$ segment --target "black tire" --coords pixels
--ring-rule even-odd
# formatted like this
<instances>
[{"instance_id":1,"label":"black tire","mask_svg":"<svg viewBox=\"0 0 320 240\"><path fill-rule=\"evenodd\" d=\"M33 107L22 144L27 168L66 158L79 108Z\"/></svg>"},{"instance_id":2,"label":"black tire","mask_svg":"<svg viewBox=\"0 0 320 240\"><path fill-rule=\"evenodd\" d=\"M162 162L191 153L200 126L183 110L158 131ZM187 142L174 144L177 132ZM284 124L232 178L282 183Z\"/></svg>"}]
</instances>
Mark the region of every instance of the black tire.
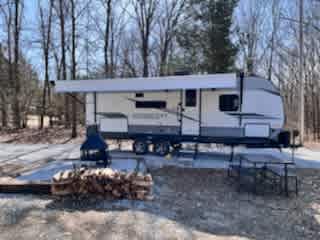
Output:
<instances>
[{"instance_id":1,"label":"black tire","mask_svg":"<svg viewBox=\"0 0 320 240\"><path fill-rule=\"evenodd\" d=\"M154 148L153 150L156 155L163 156L167 155L170 151L170 143L167 141L162 141L154 143Z\"/></svg>"},{"instance_id":2,"label":"black tire","mask_svg":"<svg viewBox=\"0 0 320 240\"><path fill-rule=\"evenodd\" d=\"M173 143L172 146L175 151L179 151L182 147L182 144L180 143Z\"/></svg>"},{"instance_id":3,"label":"black tire","mask_svg":"<svg viewBox=\"0 0 320 240\"><path fill-rule=\"evenodd\" d=\"M135 140L133 144L133 151L138 155L146 154L148 150L148 143L144 140Z\"/></svg>"}]
</instances>

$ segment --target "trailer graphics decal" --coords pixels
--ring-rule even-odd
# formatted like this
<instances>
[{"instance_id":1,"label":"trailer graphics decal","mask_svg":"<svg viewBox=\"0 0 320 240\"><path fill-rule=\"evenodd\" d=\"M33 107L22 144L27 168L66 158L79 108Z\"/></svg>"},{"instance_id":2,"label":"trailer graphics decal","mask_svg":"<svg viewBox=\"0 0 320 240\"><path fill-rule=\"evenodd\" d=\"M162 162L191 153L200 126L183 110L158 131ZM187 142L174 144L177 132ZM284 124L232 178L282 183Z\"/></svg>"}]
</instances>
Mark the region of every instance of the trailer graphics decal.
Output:
<instances>
[{"instance_id":1,"label":"trailer graphics decal","mask_svg":"<svg viewBox=\"0 0 320 240\"><path fill-rule=\"evenodd\" d=\"M179 118L180 116L184 118L195 122L202 123L199 119L196 119L188 116L182 113L175 110L170 109L166 108L153 108L164 113L170 114L174 114L175 115ZM126 99L132 102L137 102L136 100L131 98L128 98ZM163 115L162 118L169 116L167 115ZM141 114L141 116L139 116L139 119L143 119ZM159 119L157 118L147 118L150 119ZM149 113L150 115L156 113ZM140 113L143 114L147 114L145 113ZM136 114L131 115L133 116Z\"/></svg>"},{"instance_id":2,"label":"trailer graphics decal","mask_svg":"<svg viewBox=\"0 0 320 240\"><path fill-rule=\"evenodd\" d=\"M168 117L168 114L164 113L133 113L131 116L132 119L154 119L152 120L157 119L155 120L163 119Z\"/></svg>"}]
</instances>

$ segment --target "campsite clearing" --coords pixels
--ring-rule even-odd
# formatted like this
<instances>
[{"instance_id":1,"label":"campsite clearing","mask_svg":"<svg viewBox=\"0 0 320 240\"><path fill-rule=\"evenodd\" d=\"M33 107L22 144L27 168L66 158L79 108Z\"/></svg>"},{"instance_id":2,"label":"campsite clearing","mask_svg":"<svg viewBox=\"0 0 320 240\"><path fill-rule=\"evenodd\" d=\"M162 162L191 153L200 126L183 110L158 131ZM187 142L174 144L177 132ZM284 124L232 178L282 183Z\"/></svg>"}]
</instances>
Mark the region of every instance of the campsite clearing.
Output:
<instances>
[{"instance_id":1,"label":"campsite clearing","mask_svg":"<svg viewBox=\"0 0 320 240\"><path fill-rule=\"evenodd\" d=\"M299 169L298 172L301 183L299 196L287 198L275 195L256 196L247 192L238 193L234 185L227 178L224 168L227 157L218 154L210 160L201 155L195 162L194 166L190 166L180 159L167 159L150 155L145 156L147 166L150 170L154 180L153 193L155 200L146 202L122 200L116 201L104 200L100 198L79 200L68 198L61 200L48 196L16 195L0 194L0 239L94 239L226 239L320 239L320 170ZM24 173L20 178L28 179L37 178L45 179L48 175L52 175L58 169L64 169L70 167L71 160L79 157L79 145L70 144L60 145L22 145L0 144L0 164L5 171L9 164L20 168L15 170L17 174L22 171ZM297 167L319 167L319 153L304 149L300 149L297 154ZM135 154L121 153L118 160L114 160L114 167L122 168L121 159L128 159L126 165L135 167L130 157ZM208 169L213 167L221 168L216 170Z\"/></svg>"},{"instance_id":2,"label":"campsite clearing","mask_svg":"<svg viewBox=\"0 0 320 240\"><path fill-rule=\"evenodd\" d=\"M127 201L110 201L99 199L66 199L62 201L48 197L5 195L1 195L0 202L0 239L86 239L230 239L320 239L320 209L319 190L320 182L319 171L305 170L298 171L302 180L301 194L297 197L287 198L276 196L256 196L246 193L238 193L232 184L227 184L224 170L192 169L184 169L173 167L167 167L151 171L155 182L154 194L156 199L151 202Z\"/></svg>"}]
</instances>

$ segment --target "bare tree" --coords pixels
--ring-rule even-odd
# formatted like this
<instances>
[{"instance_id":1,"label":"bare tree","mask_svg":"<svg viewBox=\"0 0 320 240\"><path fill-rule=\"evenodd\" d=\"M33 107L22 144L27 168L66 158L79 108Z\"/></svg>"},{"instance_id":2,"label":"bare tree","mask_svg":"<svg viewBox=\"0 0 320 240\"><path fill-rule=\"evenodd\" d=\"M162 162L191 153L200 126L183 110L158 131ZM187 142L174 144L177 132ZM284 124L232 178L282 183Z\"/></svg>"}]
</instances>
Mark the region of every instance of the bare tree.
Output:
<instances>
[{"instance_id":1,"label":"bare tree","mask_svg":"<svg viewBox=\"0 0 320 240\"><path fill-rule=\"evenodd\" d=\"M23 9L23 1L19 0L15 0L14 3L14 57L13 74L14 84L13 107L13 121L15 128L20 128L21 126L21 115L19 97L21 93L20 79L19 70L20 45L20 37L22 21Z\"/></svg>"},{"instance_id":2,"label":"bare tree","mask_svg":"<svg viewBox=\"0 0 320 240\"><path fill-rule=\"evenodd\" d=\"M104 77L114 77L114 68L113 64L114 60L113 58L114 48L114 38L113 40L114 32L114 22L115 14L113 9L116 2L112 0L98 0L102 7L102 14L97 14L94 18L94 20L98 36L102 40L104 61L103 66L103 73Z\"/></svg>"},{"instance_id":3,"label":"bare tree","mask_svg":"<svg viewBox=\"0 0 320 240\"><path fill-rule=\"evenodd\" d=\"M21 128L26 126L27 115L33 107L35 107L34 103L36 95L38 91L38 79L33 68L24 55L21 45L22 19L23 17L24 1L18 0L13 1L9 0L4 4L0 4L1 13L6 27L5 31L6 37L6 49L1 47L1 80L5 78L8 82L0 87L4 87L0 92L5 94L6 109L2 109L2 114L5 113L7 118L12 119L14 128ZM3 124L6 125L7 121Z\"/></svg>"},{"instance_id":4,"label":"bare tree","mask_svg":"<svg viewBox=\"0 0 320 240\"><path fill-rule=\"evenodd\" d=\"M60 32L60 42L61 58L62 78L63 80L67 80L67 73L66 52L66 37L65 26L68 7L68 6L64 0L57 0L57 5L55 5L55 9L57 14L59 18ZM65 126L68 127L70 126L69 102L69 98L66 94L65 99L65 113L64 111L65 119Z\"/></svg>"},{"instance_id":5,"label":"bare tree","mask_svg":"<svg viewBox=\"0 0 320 240\"><path fill-rule=\"evenodd\" d=\"M37 74L34 70L32 65L27 61L23 55L21 55L20 58L19 71L21 78L20 84L22 89L21 94L19 98L20 100L20 106L22 125L23 128L27 127L27 123L28 115L34 111L33 109L39 106L39 103L38 98L40 101L40 90L38 84L38 78Z\"/></svg>"},{"instance_id":6,"label":"bare tree","mask_svg":"<svg viewBox=\"0 0 320 240\"><path fill-rule=\"evenodd\" d=\"M138 28L140 35L140 39L141 43L140 47L143 64L143 75L144 77L148 77L149 73L149 65L150 43L151 33L155 23L156 11L159 4L159 0L132 0L132 2L135 14L134 18L138 26Z\"/></svg>"},{"instance_id":7,"label":"bare tree","mask_svg":"<svg viewBox=\"0 0 320 240\"><path fill-rule=\"evenodd\" d=\"M158 22L159 31L158 35L159 39L159 52L160 57L159 68L159 72L160 76L163 76L169 73L167 68L169 52L174 38L177 32L177 27L179 23L179 19L183 13L184 8L187 0L165 0L163 4L160 12L160 16Z\"/></svg>"},{"instance_id":8,"label":"bare tree","mask_svg":"<svg viewBox=\"0 0 320 240\"><path fill-rule=\"evenodd\" d=\"M120 75L117 69L120 65L119 64L123 56L120 52L123 46L123 37L126 32L126 25L129 23L127 11L129 3L125 2L125 6L122 6L123 1L107 0L97 0L95 7L97 8L95 12L91 10L90 14L90 19L93 23L93 28L90 45L91 47L91 52L97 52L101 51L103 58L103 63L102 64L97 61L98 65L96 70L93 75L101 77L100 76L114 78L117 74ZM86 43L89 43L88 39L85 39Z\"/></svg>"},{"instance_id":9,"label":"bare tree","mask_svg":"<svg viewBox=\"0 0 320 240\"><path fill-rule=\"evenodd\" d=\"M268 68L268 79L271 80L272 78L272 74L273 66L274 56L276 45L277 36L280 23L280 12L279 1L276 0L272 0L272 28L270 42L270 54Z\"/></svg>"},{"instance_id":10,"label":"bare tree","mask_svg":"<svg viewBox=\"0 0 320 240\"><path fill-rule=\"evenodd\" d=\"M110 36L111 23L112 5L113 1L111 0L103 0L101 1L104 8L105 14L105 21L104 40L104 68L105 76L109 77L110 76L109 61L109 54Z\"/></svg>"},{"instance_id":11,"label":"bare tree","mask_svg":"<svg viewBox=\"0 0 320 240\"><path fill-rule=\"evenodd\" d=\"M287 3L286 8L281 8L280 22L278 23L276 37L275 37L272 62L270 57L268 69L268 76L271 73L274 79L278 80L284 100L287 118L287 128L297 128L299 121L298 109L301 98L300 94L301 90L301 82L303 82L305 107L304 113L306 138L310 140L318 140L319 136L319 105L320 100L318 92L319 88L320 69L318 64L320 57L320 50L319 52L320 42L319 40L320 32L316 30L320 23L319 4L312 1L305 1L305 8L303 13L306 17L304 23L304 31L303 33L305 40L303 44L303 70L304 74L303 81L299 75L299 44L299 21L296 16L297 6L297 2ZM276 1L277 9L279 2ZM279 15L276 12L275 16ZM290 9L287 8L289 4Z\"/></svg>"},{"instance_id":12,"label":"bare tree","mask_svg":"<svg viewBox=\"0 0 320 240\"><path fill-rule=\"evenodd\" d=\"M5 57L3 53L3 48L1 44L0 49L0 72L1 70L0 77L0 105L1 121L1 125L0 129L2 127L6 128L8 125L8 119L7 115L8 111L8 87L9 85L7 77L8 75L8 69L7 65L5 61Z\"/></svg>"},{"instance_id":13,"label":"bare tree","mask_svg":"<svg viewBox=\"0 0 320 240\"><path fill-rule=\"evenodd\" d=\"M243 62L244 66L249 74L255 73L256 69L255 69L258 64L258 46L263 35L264 21L265 12L266 8L266 0L250 0L249 3L244 3L240 6L240 10L237 22L237 34L238 40L240 47L240 53L243 58Z\"/></svg>"},{"instance_id":14,"label":"bare tree","mask_svg":"<svg viewBox=\"0 0 320 240\"><path fill-rule=\"evenodd\" d=\"M1 63L3 71L1 77L1 87L0 91L1 103L1 110L2 126L7 128L8 122L8 105L9 107L8 99L8 95L12 95L13 83L13 76L12 53L12 33L13 15L13 11L12 6L9 0L7 0L4 4L0 5L1 13L2 17L3 17L6 29L5 28L6 34L6 52L7 57L6 62L4 62L5 56L2 54L4 50L1 46L1 56L3 60ZM4 76L3 73L7 73Z\"/></svg>"},{"instance_id":15,"label":"bare tree","mask_svg":"<svg viewBox=\"0 0 320 240\"><path fill-rule=\"evenodd\" d=\"M136 65L138 65L136 61L137 60L136 47L136 39L131 35L127 34L124 38L124 43L122 47L122 67L120 75L122 77L137 77L138 75L138 71Z\"/></svg>"},{"instance_id":16,"label":"bare tree","mask_svg":"<svg viewBox=\"0 0 320 240\"><path fill-rule=\"evenodd\" d=\"M40 0L38 2L39 5L40 23L41 47L42 49L45 68L45 77L43 89L42 100L41 112L40 121L40 128L42 129L44 125L44 117L46 114L46 102L47 96L51 95L50 94L49 75L49 62L51 42L51 34L52 18L53 0L49 0L49 6L46 13L45 7L44 6L40 4L44 2Z\"/></svg>"},{"instance_id":17,"label":"bare tree","mask_svg":"<svg viewBox=\"0 0 320 240\"><path fill-rule=\"evenodd\" d=\"M21 26L23 10L23 1L18 0L12 1L7 1L1 5L1 10L4 20L6 28L7 42L7 62L8 76L9 84L7 85L8 93L6 90L2 90L1 98L3 98L8 94L12 96L13 123L15 128L20 128L21 124L21 116L19 99L21 90L20 83L19 69L20 45L20 40ZM2 115L7 113L8 104L3 104L2 111ZM2 122L5 126L7 123L6 116L3 116ZM7 100L3 101L7 103Z\"/></svg>"},{"instance_id":18,"label":"bare tree","mask_svg":"<svg viewBox=\"0 0 320 240\"><path fill-rule=\"evenodd\" d=\"M71 77L73 80L77 79L78 63L77 56L78 58L78 48L79 34L77 34L81 25L80 25L82 18L85 14L88 7L91 4L92 0L83 1L75 0L70 0L70 8L71 14L70 12L71 20ZM73 138L77 137L77 129L78 117L77 102L79 102L77 94L73 94L72 97L72 130L71 137Z\"/></svg>"},{"instance_id":19,"label":"bare tree","mask_svg":"<svg viewBox=\"0 0 320 240\"><path fill-rule=\"evenodd\" d=\"M71 56L72 62L72 67L71 71L72 79L76 79L77 66L76 57L76 37L77 39L76 32L76 22L77 18L76 13L76 1L74 0L70 0L71 6L71 24L72 32L71 37L72 41L71 52L72 58ZM72 138L76 138L77 136L77 104L75 100L76 99L72 99L72 132L71 136Z\"/></svg>"}]
</instances>

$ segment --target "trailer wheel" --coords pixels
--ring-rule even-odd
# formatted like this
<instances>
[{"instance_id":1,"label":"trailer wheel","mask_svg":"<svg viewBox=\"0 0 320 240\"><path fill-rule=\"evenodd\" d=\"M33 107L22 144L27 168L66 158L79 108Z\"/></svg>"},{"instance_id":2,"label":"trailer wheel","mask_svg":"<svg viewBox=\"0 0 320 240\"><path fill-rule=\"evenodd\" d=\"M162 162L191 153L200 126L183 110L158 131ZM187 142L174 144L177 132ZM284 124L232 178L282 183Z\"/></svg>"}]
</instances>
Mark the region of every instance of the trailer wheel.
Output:
<instances>
[{"instance_id":1,"label":"trailer wheel","mask_svg":"<svg viewBox=\"0 0 320 240\"><path fill-rule=\"evenodd\" d=\"M147 153L148 147L147 141L139 139L141 140L135 140L133 144L133 150L136 154L141 155Z\"/></svg>"},{"instance_id":2,"label":"trailer wheel","mask_svg":"<svg viewBox=\"0 0 320 240\"><path fill-rule=\"evenodd\" d=\"M170 150L170 143L167 141L162 141L154 143L154 153L155 153L160 156L164 156L168 154Z\"/></svg>"},{"instance_id":3,"label":"trailer wheel","mask_svg":"<svg viewBox=\"0 0 320 240\"><path fill-rule=\"evenodd\" d=\"M179 151L182 147L182 144L180 143L173 143L172 146L175 151Z\"/></svg>"}]
</instances>

